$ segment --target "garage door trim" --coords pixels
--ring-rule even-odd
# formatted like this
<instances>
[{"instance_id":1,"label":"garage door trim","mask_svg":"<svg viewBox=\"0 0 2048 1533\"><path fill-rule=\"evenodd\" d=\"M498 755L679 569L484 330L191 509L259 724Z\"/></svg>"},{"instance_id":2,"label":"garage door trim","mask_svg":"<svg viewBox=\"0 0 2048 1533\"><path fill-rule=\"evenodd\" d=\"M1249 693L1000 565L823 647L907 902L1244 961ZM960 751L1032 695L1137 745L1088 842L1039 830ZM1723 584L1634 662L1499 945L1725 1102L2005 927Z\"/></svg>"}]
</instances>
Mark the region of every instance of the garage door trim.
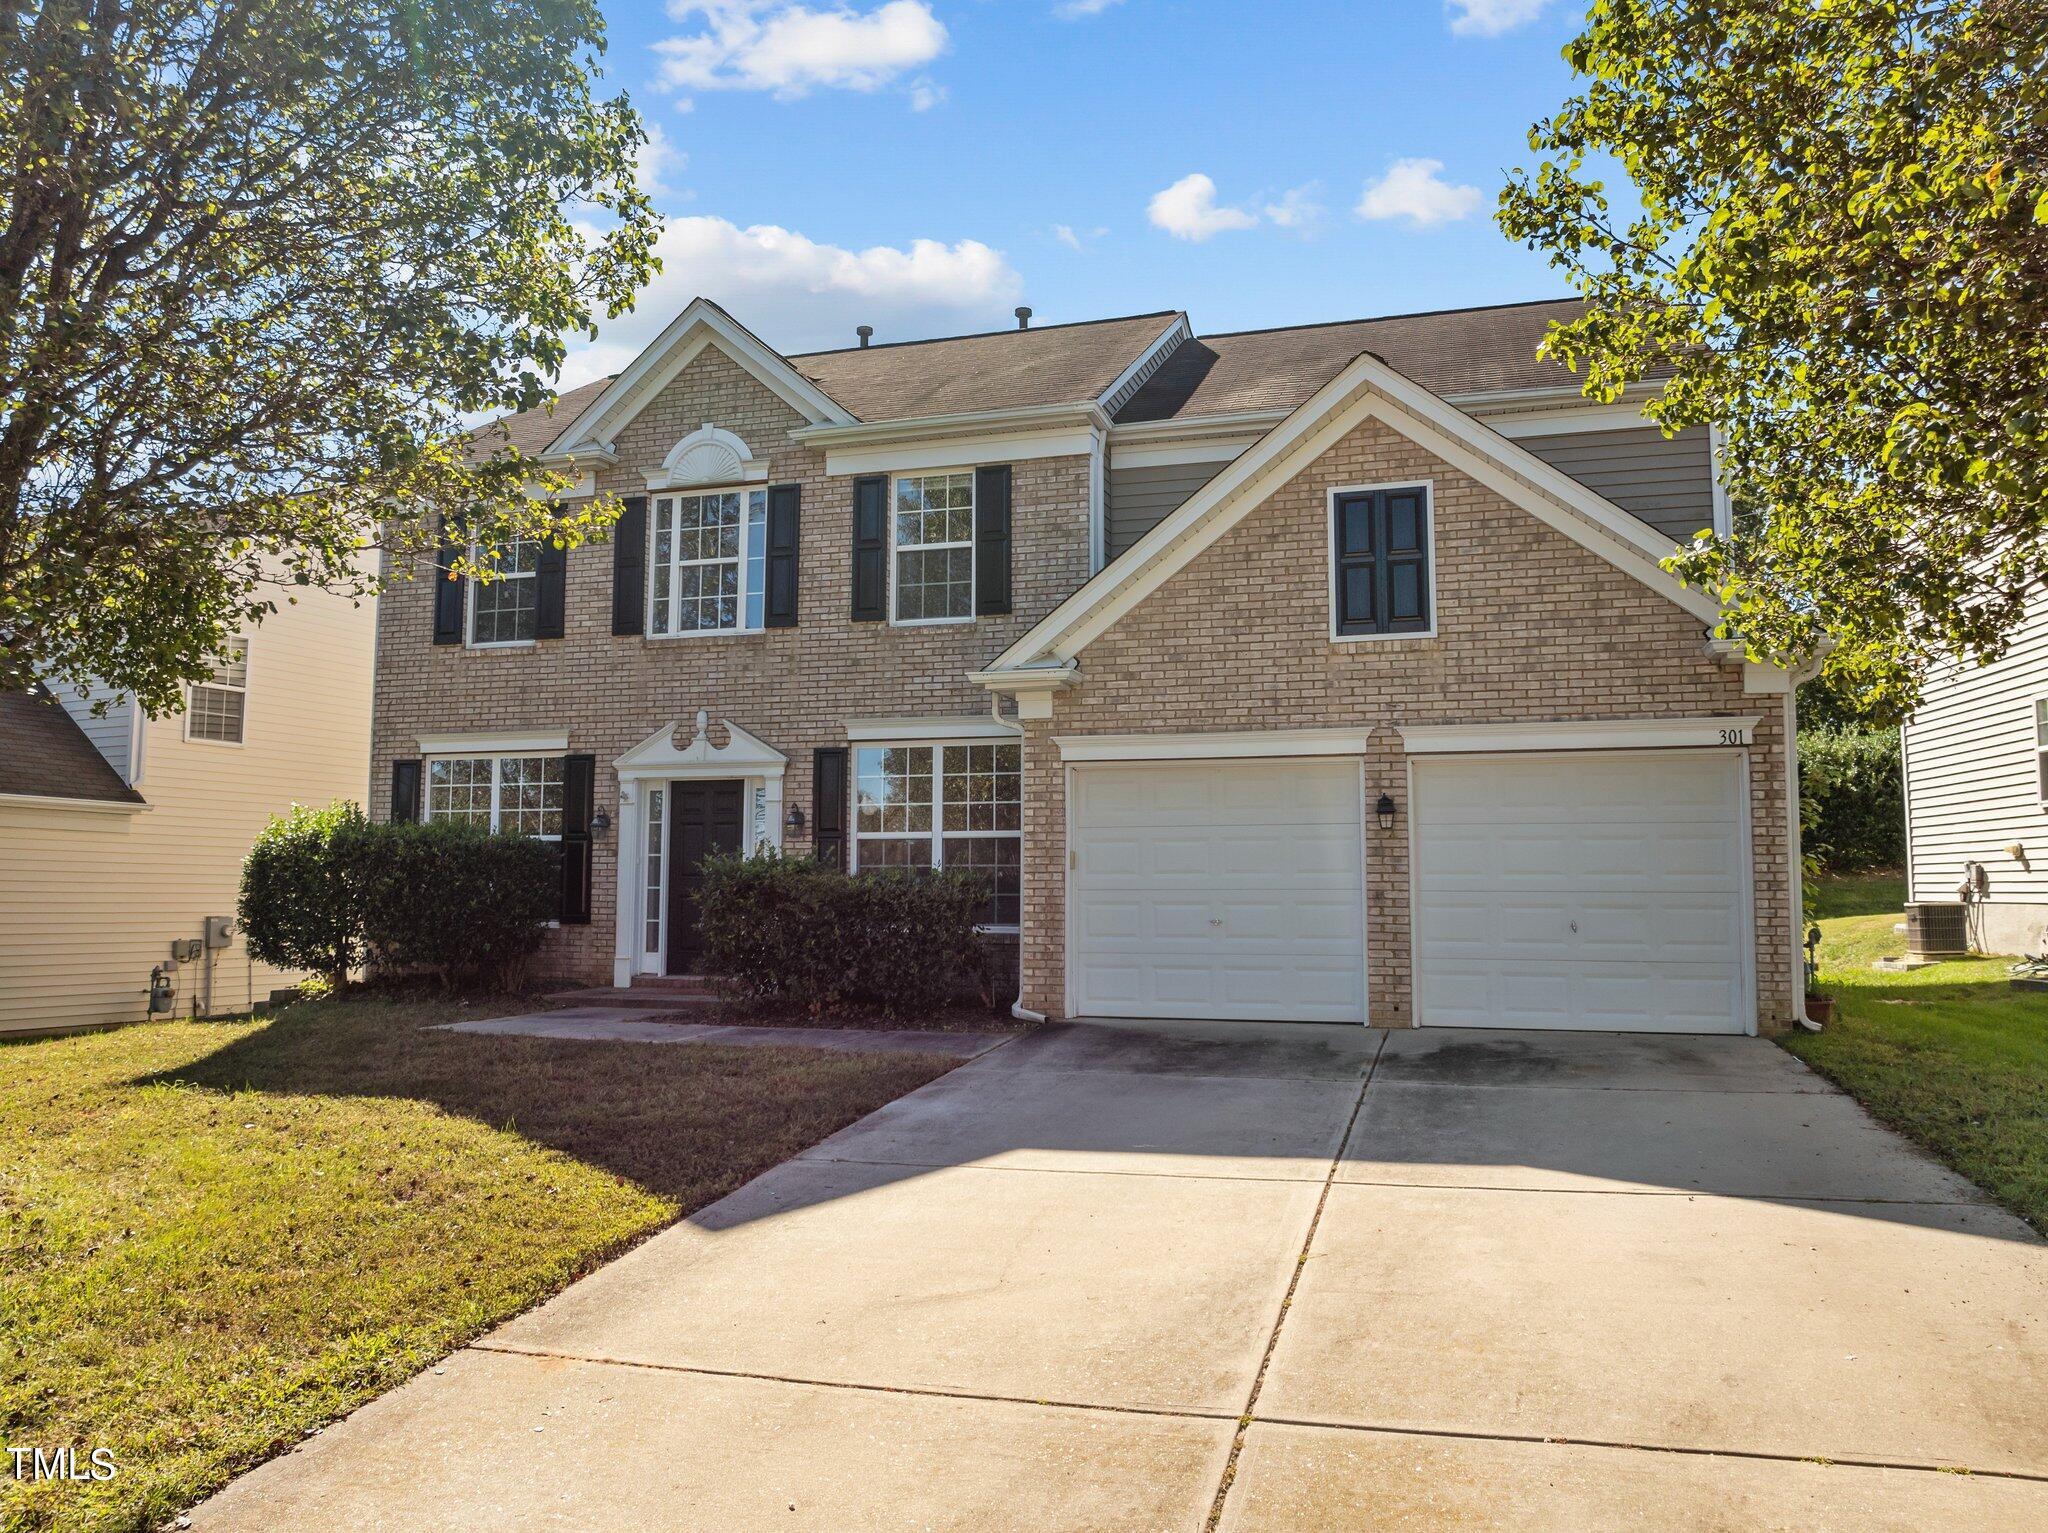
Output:
<instances>
[{"instance_id":1,"label":"garage door trim","mask_svg":"<svg viewBox=\"0 0 2048 1533\"><path fill-rule=\"evenodd\" d=\"M1358 1023L1337 1025L1372 1025L1370 928L1372 904L1366 841L1369 824L1366 761L1360 748L1340 753L1312 749L1294 752L1273 748L1288 732L1242 732L1205 738L1238 741L1264 737L1269 749L1255 755L1237 748L1214 751L1173 749L1206 737L1181 735L1151 737L1165 748L1144 756L1106 756L1066 760L1062 767L1064 847L1062 878L1062 976L1064 1013L1069 1016L1082 1015L1077 1004L1075 900L1076 886L1078 775L1084 769L1091 772L1169 771L1180 766L1261 762L1330 765L1347 758L1354 768L1358 810L1359 946L1360 1015ZM1361 748L1367 731L1346 731ZM1339 732L1330 731L1327 736L1334 741Z\"/></svg>"},{"instance_id":2,"label":"garage door trim","mask_svg":"<svg viewBox=\"0 0 2048 1533\"><path fill-rule=\"evenodd\" d=\"M1758 1034L1757 1008L1755 881L1751 750L1754 734L1746 731L1744 744L1700 747L1587 746L1530 751L1511 747L1475 750L1411 749L1406 759L1409 947L1412 1026L1429 1027L1424 1011L1420 886L1421 864L1417 844L1421 817L1413 811L1417 801L1415 778L1417 763L1455 759L1480 760L1581 759L1589 755L1646 754L1737 760L1735 787L1738 999L1743 1035ZM1715 725L1740 724L1742 720L1713 720Z\"/></svg>"}]
</instances>

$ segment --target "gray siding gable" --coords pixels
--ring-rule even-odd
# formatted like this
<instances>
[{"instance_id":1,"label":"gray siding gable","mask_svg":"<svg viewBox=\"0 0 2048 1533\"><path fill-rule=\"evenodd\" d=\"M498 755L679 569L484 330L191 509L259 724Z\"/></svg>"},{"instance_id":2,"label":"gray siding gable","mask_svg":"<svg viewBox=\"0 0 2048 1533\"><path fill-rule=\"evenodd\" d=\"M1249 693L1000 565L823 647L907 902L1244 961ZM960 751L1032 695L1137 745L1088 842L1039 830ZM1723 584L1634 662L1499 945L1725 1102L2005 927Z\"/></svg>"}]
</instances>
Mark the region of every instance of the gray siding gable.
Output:
<instances>
[{"instance_id":1,"label":"gray siding gable","mask_svg":"<svg viewBox=\"0 0 2048 1533\"><path fill-rule=\"evenodd\" d=\"M1654 426L1520 438L1518 445L1632 514L1676 543L1689 542L1697 531L1713 527L1714 499L1710 435L1706 427L1689 428L1668 439Z\"/></svg>"},{"instance_id":2,"label":"gray siding gable","mask_svg":"<svg viewBox=\"0 0 2048 1533\"><path fill-rule=\"evenodd\" d=\"M134 764L131 758L134 703L129 697L117 697L100 717L92 713L94 704L112 694L96 686L88 696L80 697L75 688L59 681L52 684L50 690L86 737L126 783L134 784Z\"/></svg>"},{"instance_id":3,"label":"gray siding gable","mask_svg":"<svg viewBox=\"0 0 2048 1533\"><path fill-rule=\"evenodd\" d=\"M1229 465L1227 460L1117 468L1112 451L1107 490L1106 559L1114 560Z\"/></svg>"}]
</instances>

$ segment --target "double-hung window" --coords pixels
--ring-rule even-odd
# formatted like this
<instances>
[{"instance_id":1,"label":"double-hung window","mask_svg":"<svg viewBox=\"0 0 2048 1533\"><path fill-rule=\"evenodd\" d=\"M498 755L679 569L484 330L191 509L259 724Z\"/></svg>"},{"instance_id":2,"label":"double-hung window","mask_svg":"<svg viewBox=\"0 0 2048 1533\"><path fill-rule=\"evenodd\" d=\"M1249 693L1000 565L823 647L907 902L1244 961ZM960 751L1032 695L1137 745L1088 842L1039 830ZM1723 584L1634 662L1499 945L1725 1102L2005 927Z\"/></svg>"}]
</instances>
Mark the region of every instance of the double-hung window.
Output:
<instances>
[{"instance_id":1,"label":"double-hung window","mask_svg":"<svg viewBox=\"0 0 2048 1533\"><path fill-rule=\"evenodd\" d=\"M895 482L892 521L893 620L899 624L965 621L973 618L975 581L974 474L970 471L899 477Z\"/></svg>"},{"instance_id":2,"label":"double-hung window","mask_svg":"<svg viewBox=\"0 0 2048 1533\"><path fill-rule=\"evenodd\" d=\"M564 762L561 756L487 756L430 758L427 763L425 817L430 820L451 820L486 830L517 833L548 841L560 841L563 832Z\"/></svg>"},{"instance_id":3,"label":"double-hung window","mask_svg":"<svg viewBox=\"0 0 2048 1533\"><path fill-rule=\"evenodd\" d=\"M1332 567L1332 639L1427 635L1434 630L1429 490L1427 485L1365 487L1332 491L1330 498Z\"/></svg>"},{"instance_id":4,"label":"double-hung window","mask_svg":"<svg viewBox=\"0 0 2048 1533\"><path fill-rule=\"evenodd\" d=\"M1003 741L861 747L856 752L854 863L856 871L890 868L921 870L948 867L969 869L986 875L993 889L983 924L997 928L1017 928L1020 908L1021 824L1020 745Z\"/></svg>"},{"instance_id":5,"label":"double-hung window","mask_svg":"<svg viewBox=\"0 0 2048 1533\"><path fill-rule=\"evenodd\" d=\"M751 488L656 496L650 503L651 551L647 631L652 637L761 630L763 623L766 577L766 490Z\"/></svg>"},{"instance_id":6,"label":"double-hung window","mask_svg":"<svg viewBox=\"0 0 2048 1533\"><path fill-rule=\"evenodd\" d=\"M2037 768L2037 782L2041 805L2048 810L2048 697L2034 702Z\"/></svg>"},{"instance_id":7,"label":"double-hung window","mask_svg":"<svg viewBox=\"0 0 2048 1533\"><path fill-rule=\"evenodd\" d=\"M519 538L499 549L494 574L489 580L471 578L469 643L473 646L484 646L532 643L538 633L538 542ZM479 563L488 562L490 550L478 545L471 554Z\"/></svg>"},{"instance_id":8,"label":"double-hung window","mask_svg":"<svg viewBox=\"0 0 2048 1533\"><path fill-rule=\"evenodd\" d=\"M189 741L241 745L245 738L248 673L248 641L243 638L230 639L223 662L208 681L189 685L185 737Z\"/></svg>"}]
</instances>

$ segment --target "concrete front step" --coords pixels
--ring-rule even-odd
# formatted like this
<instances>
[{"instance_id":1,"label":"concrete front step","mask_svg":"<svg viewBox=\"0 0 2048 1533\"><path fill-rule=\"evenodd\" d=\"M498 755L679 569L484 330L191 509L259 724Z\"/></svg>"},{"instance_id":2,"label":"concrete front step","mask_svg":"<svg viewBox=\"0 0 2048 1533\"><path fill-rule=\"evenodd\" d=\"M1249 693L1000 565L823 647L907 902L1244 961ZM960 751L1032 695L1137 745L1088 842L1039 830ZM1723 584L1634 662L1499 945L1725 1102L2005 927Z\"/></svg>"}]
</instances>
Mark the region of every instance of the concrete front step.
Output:
<instances>
[{"instance_id":1,"label":"concrete front step","mask_svg":"<svg viewBox=\"0 0 2048 1533\"><path fill-rule=\"evenodd\" d=\"M565 1006L613 1006L659 1011L674 1011L715 1006L723 997L717 994L670 989L636 987L630 988L599 987L555 992L546 997L549 1001Z\"/></svg>"},{"instance_id":2,"label":"concrete front step","mask_svg":"<svg viewBox=\"0 0 2048 1533\"><path fill-rule=\"evenodd\" d=\"M678 975L638 975L632 979L632 988L662 991L671 993L712 994L722 993L725 983L724 979L716 975L682 974Z\"/></svg>"}]
</instances>

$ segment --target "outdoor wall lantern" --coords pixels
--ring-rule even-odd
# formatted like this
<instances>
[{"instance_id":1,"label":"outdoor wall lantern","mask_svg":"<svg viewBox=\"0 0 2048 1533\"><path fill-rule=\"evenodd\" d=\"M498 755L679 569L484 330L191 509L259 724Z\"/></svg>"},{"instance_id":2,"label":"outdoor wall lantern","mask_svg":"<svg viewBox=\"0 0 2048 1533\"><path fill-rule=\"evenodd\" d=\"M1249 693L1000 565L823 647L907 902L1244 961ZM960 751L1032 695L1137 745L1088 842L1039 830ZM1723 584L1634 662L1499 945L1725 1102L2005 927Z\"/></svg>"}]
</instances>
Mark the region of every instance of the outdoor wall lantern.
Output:
<instances>
[{"instance_id":1,"label":"outdoor wall lantern","mask_svg":"<svg viewBox=\"0 0 2048 1533\"><path fill-rule=\"evenodd\" d=\"M611 828L611 819L607 813L600 811L591 816L589 823L589 832L594 837L602 836Z\"/></svg>"},{"instance_id":2,"label":"outdoor wall lantern","mask_svg":"<svg viewBox=\"0 0 2048 1533\"><path fill-rule=\"evenodd\" d=\"M806 818L801 807L796 805L792 804L786 818L786 825L793 831L800 833L804 830L806 823Z\"/></svg>"},{"instance_id":3,"label":"outdoor wall lantern","mask_svg":"<svg viewBox=\"0 0 2048 1533\"><path fill-rule=\"evenodd\" d=\"M1389 830L1393 828L1396 811L1396 806L1390 795L1383 793L1378 799L1375 811L1381 830Z\"/></svg>"}]
</instances>

